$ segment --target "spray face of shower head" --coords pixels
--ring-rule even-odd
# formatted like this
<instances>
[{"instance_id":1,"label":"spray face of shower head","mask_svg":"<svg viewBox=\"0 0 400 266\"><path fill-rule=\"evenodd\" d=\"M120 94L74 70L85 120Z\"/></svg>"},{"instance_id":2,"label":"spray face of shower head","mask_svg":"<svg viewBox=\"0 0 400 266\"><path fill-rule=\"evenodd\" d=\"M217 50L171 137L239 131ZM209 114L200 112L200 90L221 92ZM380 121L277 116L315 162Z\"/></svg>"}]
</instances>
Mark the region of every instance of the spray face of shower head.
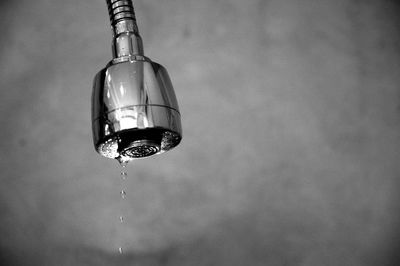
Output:
<instances>
[{"instance_id":1,"label":"spray face of shower head","mask_svg":"<svg viewBox=\"0 0 400 266\"><path fill-rule=\"evenodd\" d=\"M124 61L118 60L113 60L95 76L92 98L92 119L93 139L96 150L103 156L107 157L127 160L146 157L167 151L179 144L181 137L181 130L180 115L177 102L173 88L167 72L165 68L143 56L132 56Z\"/></svg>"}]
</instances>

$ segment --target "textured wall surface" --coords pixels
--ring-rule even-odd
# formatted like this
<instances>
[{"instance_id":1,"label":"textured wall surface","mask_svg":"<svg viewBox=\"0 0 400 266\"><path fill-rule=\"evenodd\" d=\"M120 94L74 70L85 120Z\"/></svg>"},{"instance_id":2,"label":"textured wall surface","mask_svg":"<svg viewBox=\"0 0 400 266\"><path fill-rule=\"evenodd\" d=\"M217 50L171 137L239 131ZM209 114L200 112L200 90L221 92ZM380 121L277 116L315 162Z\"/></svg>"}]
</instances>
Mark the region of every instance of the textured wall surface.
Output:
<instances>
[{"instance_id":1,"label":"textured wall surface","mask_svg":"<svg viewBox=\"0 0 400 266\"><path fill-rule=\"evenodd\" d=\"M175 265L248 265L252 266L265 265L397 265L400 245L400 115L400 26L398 16L399 5L396 1L262 0L142 0L134 3L147 57L166 66L171 76L181 108L184 138L180 146L167 154L129 163L126 201L120 199L120 168L118 162L100 157L92 147L90 116L91 83L94 76L111 58L111 34L105 2L101 0L69 1L41 0L0 2L0 34L0 257L1 265ZM121 212L126 216L122 226L118 219ZM125 252L120 256L117 250L122 244Z\"/></svg>"}]
</instances>

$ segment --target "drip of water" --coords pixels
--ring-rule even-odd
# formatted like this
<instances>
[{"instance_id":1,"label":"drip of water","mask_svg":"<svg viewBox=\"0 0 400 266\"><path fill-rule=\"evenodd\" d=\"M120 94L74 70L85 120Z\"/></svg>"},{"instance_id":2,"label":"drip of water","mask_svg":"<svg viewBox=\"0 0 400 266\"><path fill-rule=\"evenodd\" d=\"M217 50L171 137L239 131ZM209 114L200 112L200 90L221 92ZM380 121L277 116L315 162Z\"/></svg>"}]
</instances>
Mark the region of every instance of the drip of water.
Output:
<instances>
[{"instance_id":1,"label":"drip of water","mask_svg":"<svg viewBox=\"0 0 400 266\"><path fill-rule=\"evenodd\" d=\"M126 192L124 189L125 184L124 184L127 178L127 173L126 169L128 162L129 164L130 159L126 157L121 157L123 156L117 158L117 159L121 167L120 178L121 176L121 186L120 195L123 200L126 198ZM118 217L120 225L121 224L123 224L125 219L124 218L123 214L122 214ZM123 254L123 248L121 245L118 249L118 253L121 254Z\"/></svg>"},{"instance_id":2,"label":"drip of water","mask_svg":"<svg viewBox=\"0 0 400 266\"><path fill-rule=\"evenodd\" d=\"M130 160L130 158L123 156L119 156L117 159L117 160L122 168L126 168L126 167Z\"/></svg>"},{"instance_id":3,"label":"drip of water","mask_svg":"<svg viewBox=\"0 0 400 266\"><path fill-rule=\"evenodd\" d=\"M121 178L122 180L126 180L127 176L127 173L125 171L121 171Z\"/></svg>"}]
</instances>

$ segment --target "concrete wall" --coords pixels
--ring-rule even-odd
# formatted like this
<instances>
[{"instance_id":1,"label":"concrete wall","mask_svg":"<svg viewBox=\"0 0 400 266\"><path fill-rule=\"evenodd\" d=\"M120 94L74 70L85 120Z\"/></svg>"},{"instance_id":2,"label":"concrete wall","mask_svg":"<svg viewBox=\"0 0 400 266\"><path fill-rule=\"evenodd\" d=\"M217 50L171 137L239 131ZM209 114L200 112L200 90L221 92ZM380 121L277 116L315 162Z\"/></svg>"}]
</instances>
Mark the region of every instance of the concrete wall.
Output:
<instances>
[{"instance_id":1,"label":"concrete wall","mask_svg":"<svg viewBox=\"0 0 400 266\"><path fill-rule=\"evenodd\" d=\"M1 265L243 265L396 265L399 247L400 133L400 43L399 4L395 1L297 0L205 0L135 1L138 23L144 42L146 55L168 67L181 108L184 136L182 144L168 154L129 163L127 184L121 185L118 162L100 157L92 147L90 116L91 83L95 73L111 59L111 37L105 1L20 0L0 2L0 57L0 257ZM126 187L127 199L123 202L118 195L122 185ZM125 214L125 225L118 224L119 213ZM125 253L119 256L117 249L122 244Z\"/></svg>"}]
</instances>

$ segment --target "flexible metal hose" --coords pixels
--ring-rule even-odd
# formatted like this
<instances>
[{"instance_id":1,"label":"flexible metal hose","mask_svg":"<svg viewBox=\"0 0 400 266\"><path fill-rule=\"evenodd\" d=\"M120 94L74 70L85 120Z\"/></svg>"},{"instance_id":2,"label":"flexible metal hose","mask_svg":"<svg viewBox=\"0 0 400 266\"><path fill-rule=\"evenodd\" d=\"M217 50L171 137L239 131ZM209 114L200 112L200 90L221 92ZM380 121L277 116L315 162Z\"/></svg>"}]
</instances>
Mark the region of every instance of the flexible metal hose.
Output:
<instances>
[{"instance_id":1,"label":"flexible metal hose","mask_svg":"<svg viewBox=\"0 0 400 266\"><path fill-rule=\"evenodd\" d=\"M130 0L106 0L106 1L108 8L110 20L112 26L115 26L118 22L126 20L133 20L136 24L136 20L132 1Z\"/></svg>"},{"instance_id":2,"label":"flexible metal hose","mask_svg":"<svg viewBox=\"0 0 400 266\"><path fill-rule=\"evenodd\" d=\"M113 33L113 42L112 46L113 54L114 58L117 58L136 55L143 55L143 48L142 41L139 34L132 0L106 0L108 8L110 21L112 27Z\"/></svg>"}]
</instances>

